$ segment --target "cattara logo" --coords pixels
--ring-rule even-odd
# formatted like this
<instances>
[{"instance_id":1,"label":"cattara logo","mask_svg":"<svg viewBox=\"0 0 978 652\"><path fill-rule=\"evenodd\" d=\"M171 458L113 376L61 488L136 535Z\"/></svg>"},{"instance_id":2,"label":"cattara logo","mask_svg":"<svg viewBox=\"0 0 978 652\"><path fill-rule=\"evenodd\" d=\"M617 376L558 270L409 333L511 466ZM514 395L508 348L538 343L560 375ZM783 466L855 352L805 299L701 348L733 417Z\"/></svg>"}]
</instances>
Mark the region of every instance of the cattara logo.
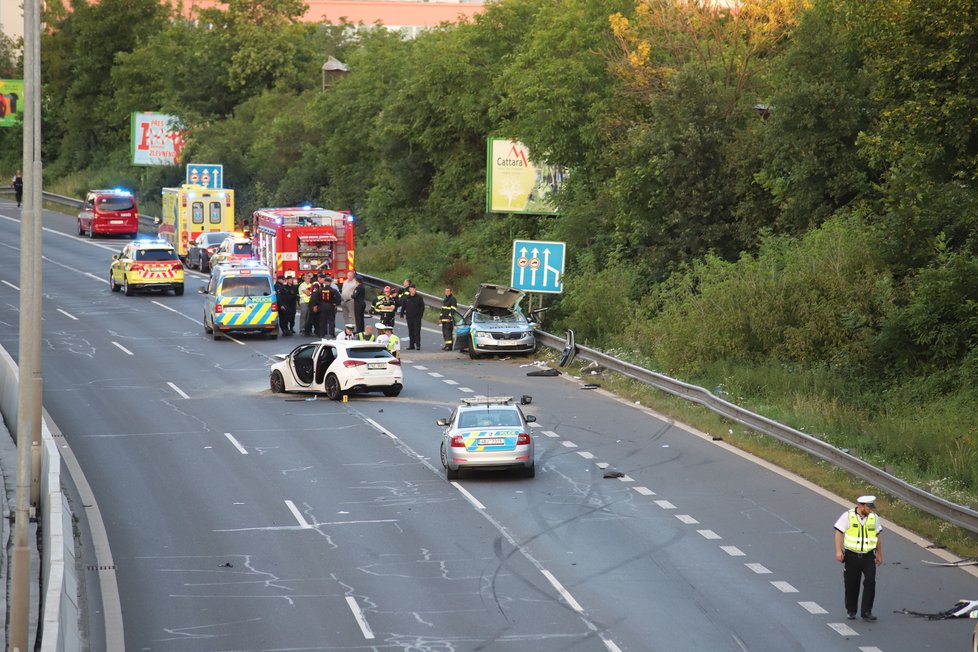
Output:
<instances>
[{"instance_id":1,"label":"cattara logo","mask_svg":"<svg viewBox=\"0 0 978 652\"><path fill-rule=\"evenodd\" d=\"M513 144L507 156L502 156L496 159L497 166L502 167L529 167L526 149Z\"/></svg>"}]
</instances>

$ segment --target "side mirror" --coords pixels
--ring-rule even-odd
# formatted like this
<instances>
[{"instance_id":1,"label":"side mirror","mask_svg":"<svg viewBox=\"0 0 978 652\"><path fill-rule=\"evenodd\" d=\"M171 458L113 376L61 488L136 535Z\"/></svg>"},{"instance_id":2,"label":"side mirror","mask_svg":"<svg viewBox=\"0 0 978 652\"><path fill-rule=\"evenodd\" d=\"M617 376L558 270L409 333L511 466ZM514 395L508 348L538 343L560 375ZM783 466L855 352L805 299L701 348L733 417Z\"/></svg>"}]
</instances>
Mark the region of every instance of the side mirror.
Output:
<instances>
[{"instance_id":1,"label":"side mirror","mask_svg":"<svg viewBox=\"0 0 978 652\"><path fill-rule=\"evenodd\" d=\"M448 427L449 423L447 418L441 418L437 419L436 424L443 427Z\"/></svg>"},{"instance_id":2,"label":"side mirror","mask_svg":"<svg viewBox=\"0 0 978 652\"><path fill-rule=\"evenodd\" d=\"M533 415L527 415L526 414L525 419L527 423L533 423L537 421L537 418Z\"/></svg>"},{"instance_id":3,"label":"side mirror","mask_svg":"<svg viewBox=\"0 0 978 652\"><path fill-rule=\"evenodd\" d=\"M114 260L118 260L119 258L119 254L113 254L112 259Z\"/></svg>"}]
</instances>

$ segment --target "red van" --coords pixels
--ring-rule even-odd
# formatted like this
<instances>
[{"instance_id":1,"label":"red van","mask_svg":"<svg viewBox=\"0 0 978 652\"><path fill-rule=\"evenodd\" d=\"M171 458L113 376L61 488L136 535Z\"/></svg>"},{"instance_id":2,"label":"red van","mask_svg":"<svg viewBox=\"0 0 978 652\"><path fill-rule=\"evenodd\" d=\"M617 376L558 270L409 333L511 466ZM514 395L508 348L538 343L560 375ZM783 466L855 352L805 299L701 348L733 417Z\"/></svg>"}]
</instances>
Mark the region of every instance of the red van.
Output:
<instances>
[{"instance_id":1,"label":"red van","mask_svg":"<svg viewBox=\"0 0 978 652\"><path fill-rule=\"evenodd\" d=\"M138 210L134 196L128 191L117 189L95 190L89 191L78 215L78 233L81 237L87 234L91 239L99 235L123 235L135 238L138 233Z\"/></svg>"}]
</instances>

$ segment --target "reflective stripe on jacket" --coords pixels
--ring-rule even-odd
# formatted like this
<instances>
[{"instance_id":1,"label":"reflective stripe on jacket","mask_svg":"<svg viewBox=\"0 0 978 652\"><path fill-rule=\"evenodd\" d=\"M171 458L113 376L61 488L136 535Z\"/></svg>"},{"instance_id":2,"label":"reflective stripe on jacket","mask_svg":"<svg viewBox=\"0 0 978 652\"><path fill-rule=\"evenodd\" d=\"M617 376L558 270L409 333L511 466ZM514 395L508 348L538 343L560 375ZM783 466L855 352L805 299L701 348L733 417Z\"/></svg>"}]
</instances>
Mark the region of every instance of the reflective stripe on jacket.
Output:
<instances>
[{"instance_id":1,"label":"reflective stripe on jacket","mask_svg":"<svg viewBox=\"0 0 978 652\"><path fill-rule=\"evenodd\" d=\"M861 523L854 508L848 511L849 528L844 532L843 547L851 551L863 553L875 550L878 541L877 532L877 518L875 512L871 512L866 518L865 523Z\"/></svg>"}]
</instances>

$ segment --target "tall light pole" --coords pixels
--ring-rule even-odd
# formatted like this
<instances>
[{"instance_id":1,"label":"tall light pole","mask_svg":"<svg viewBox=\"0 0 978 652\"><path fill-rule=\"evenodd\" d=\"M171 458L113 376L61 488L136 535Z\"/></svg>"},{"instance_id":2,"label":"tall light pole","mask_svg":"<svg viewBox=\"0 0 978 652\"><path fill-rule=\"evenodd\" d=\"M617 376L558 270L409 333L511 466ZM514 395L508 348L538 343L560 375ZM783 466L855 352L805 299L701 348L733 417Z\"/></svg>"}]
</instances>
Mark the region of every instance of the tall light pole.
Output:
<instances>
[{"instance_id":1,"label":"tall light pole","mask_svg":"<svg viewBox=\"0 0 978 652\"><path fill-rule=\"evenodd\" d=\"M14 544L11 559L11 596L8 649L12 652L27 652L29 627L31 574L29 534L31 503L38 504L35 474L31 471L35 460L39 459L41 402L40 339L42 169L40 145L40 0L24 0L24 85L25 91L23 145L24 195L21 216L20 241L19 369L17 435L17 469Z\"/></svg>"}]
</instances>

